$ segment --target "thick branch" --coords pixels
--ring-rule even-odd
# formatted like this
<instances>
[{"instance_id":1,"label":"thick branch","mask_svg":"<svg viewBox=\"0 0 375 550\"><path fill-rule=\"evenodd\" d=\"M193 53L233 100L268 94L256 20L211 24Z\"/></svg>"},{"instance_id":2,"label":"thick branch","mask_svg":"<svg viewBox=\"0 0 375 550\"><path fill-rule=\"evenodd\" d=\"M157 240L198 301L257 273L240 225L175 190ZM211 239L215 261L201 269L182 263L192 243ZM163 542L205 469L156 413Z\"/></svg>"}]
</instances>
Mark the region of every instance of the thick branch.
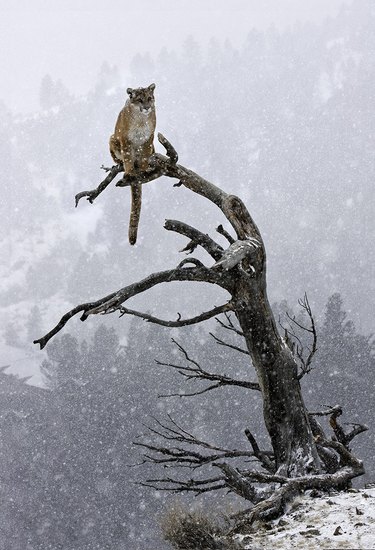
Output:
<instances>
[{"instance_id":1,"label":"thick branch","mask_svg":"<svg viewBox=\"0 0 375 550\"><path fill-rule=\"evenodd\" d=\"M324 411L316 411L309 414L309 421L317 444L317 448L320 458L324 461L325 468L328 473L333 473L337 471L342 464L347 465L346 458L352 457L349 446L350 441L359 434L368 430L367 426L359 424L352 424L353 428L350 432L346 433L342 426L338 422L338 417L342 415L342 409L339 404ZM328 441L326 436L322 427L315 418L315 416L330 416L329 423L334 432L334 436L337 441L332 444ZM340 455L340 463L337 456L331 449L334 449ZM344 454L340 451L343 447L345 450ZM336 443L340 444L337 447Z\"/></svg>"},{"instance_id":2,"label":"thick branch","mask_svg":"<svg viewBox=\"0 0 375 550\"><path fill-rule=\"evenodd\" d=\"M217 463L213 464L220 469L225 475L225 484L234 492L243 498L251 502L257 502L257 491L253 485L248 482L240 473L237 469L233 467L226 463Z\"/></svg>"},{"instance_id":3,"label":"thick branch","mask_svg":"<svg viewBox=\"0 0 375 550\"><path fill-rule=\"evenodd\" d=\"M334 449L340 456L342 465L346 466L350 466L353 470L357 470L361 473L357 473L356 475L361 475L364 471L363 467L363 463L352 454L345 445L337 441L331 440L325 440L321 438L318 438L318 441L322 446Z\"/></svg>"},{"instance_id":4,"label":"thick branch","mask_svg":"<svg viewBox=\"0 0 375 550\"><path fill-rule=\"evenodd\" d=\"M180 221L167 219L165 222L164 228L169 231L173 231L181 234L189 238L191 242L186 250L191 251L198 245L202 246L215 260L219 260L222 256L224 249L211 238L193 227Z\"/></svg>"},{"instance_id":5,"label":"thick branch","mask_svg":"<svg viewBox=\"0 0 375 550\"><path fill-rule=\"evenodd\" d=\"M317 443L316 445L318 454L324 465L324 468L327 473L332 473L336 472L339 468L339 460L336 453L329 449L322 446ZM314 438L316 442L320 439L326 440L326 436L324 431L321 425L311 413L309 413L309 421ZM322 414L320 413L317 415L321 416Z\"/></svg>"},{"instance_id":6,"label":"thick branch","mask_svg":"<svg viewBox=\"0 0 375 550\"><path fill-rule=\"evenodd\" d=\"M82 311L85 312L93 308L98 304L109 300L114 297L117 293L113 293L98 301L85 303L77 306L68 312L64 315L62 317L57 325L43 337L33 342L35 344L39 344L41 349L43 349L50 339L60 331L72 317Z\"/></svg>"},{"instance_id":7,"label":"thick branch","mask_svg":"<svg viewBox=\"0 0 375 550\"><path fill-rule=\"evenodd\" d=\"M345 435L346 443L347 444L355 437L361 433L362 433L369 430L368 426L359 424L355 424L353 429L348 433Z\"/></svg>"},{"instance_id":8,"label":"thick branch","mask_svg":"<svg viewBox=\"0 0 375 550\"><path fill-rule=\"evenodd\" d=\"M161 145L163 145L166 150L167 155L169 158L172 164L176 164L178 161L178 155L176 151L170 142L160 133L158 133L158 139Z\"/></svg>"},{"instance_id":9,"label":"thick branch","mask_svg":"<svg viewBox=\"0 0 375 550\"><path fill-rule=\"evenodd\" d=\"M307 476L296 478L288 479L280 488L276 489L272 496L256 505L241 523L251 524L257 520L267 521L278 517L284 513L288 504L298 495L309 489L318 489L327 490L332 488L339 489L345 488L352 478L362 475L364 471L362 463L354 458L354 462L349 466L344 467L332 474L326 474ZM341 450L336 442L329 442L329 446L333 447L340 452L344 452L347 450L342 446ZM239 523L235 528L238 529Z\"/></svg>"},{"instance_id":10,"label":"thick branch","mask_svg":"<svg viewBox=\"0 0 375 550\"><path fill-rule=\"evenodd\" d=\"M127 286L117 292L114 297L85 312L83 319L84 321L89 315L118 310L121 304L130 298L147 290L161 283L173 282L178 281L204 282L212 284L216 284L225 288L223 278L216 276L215 272L205 267L187 268L174 269L156 273L151 275L139 282Z\"/></svg>"},{"instance_id":11,"label":"thick branch","mask_svg":"<svg viewBox=\"0 0 375 550\"><path fill-rule=\"evenodd\" d=\"M334 432L336 438L338 442L344 446L350 452L349 444L352 439L357 435L363 432L368 430L368 427L364 425L358 424L352 425L355 426L349 433L346 433L343 427L338 422L337 418L342 415L342 411L341 407L335 406L332 411L330 418L329 423Z\"/></svg>"}]
</instances>

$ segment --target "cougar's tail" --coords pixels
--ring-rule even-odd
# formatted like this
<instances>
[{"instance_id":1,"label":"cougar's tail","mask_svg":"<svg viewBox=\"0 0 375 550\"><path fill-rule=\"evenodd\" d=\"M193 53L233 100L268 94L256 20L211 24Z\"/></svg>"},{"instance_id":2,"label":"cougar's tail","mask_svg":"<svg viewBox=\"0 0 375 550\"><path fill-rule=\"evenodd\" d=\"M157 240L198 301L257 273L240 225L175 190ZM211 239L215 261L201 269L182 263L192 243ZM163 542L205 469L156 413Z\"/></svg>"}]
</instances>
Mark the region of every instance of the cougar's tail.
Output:
<instances>
[{"instance_id":1,"label":"cougar's tail","mask_svg":"<svg viewBox=\"0 0 375 550\"><path fill-rule=\"evenodd\" d=\"M137 183L131 185L131 209L128 235L130 244L133 245L136 243L137 238L138 226L140 218L142 199L142 184Z\"/></svg>"}]
</instances>

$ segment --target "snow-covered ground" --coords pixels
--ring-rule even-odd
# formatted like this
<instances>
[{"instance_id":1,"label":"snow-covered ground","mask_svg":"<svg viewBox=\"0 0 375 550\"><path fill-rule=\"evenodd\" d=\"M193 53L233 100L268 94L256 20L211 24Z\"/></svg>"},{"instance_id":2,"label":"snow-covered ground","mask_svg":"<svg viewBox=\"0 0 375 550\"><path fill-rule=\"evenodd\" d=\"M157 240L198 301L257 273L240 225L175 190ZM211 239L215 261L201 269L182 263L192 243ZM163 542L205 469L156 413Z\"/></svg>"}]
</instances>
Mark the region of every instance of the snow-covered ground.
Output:
<instances>
[{"instance_id":1,"label":"snow-covered ground","mask_svg":"<svg viewBox=\"0 0 375 550\"><path fill-rule=\"evenodd\" d=\"M281 518L267 525L268 529L264 527L255 530L252 534L239 537L245 545L248 550L298 548L302 550L338 549L375 550L375 488L362 489L357 492L353 489L346 493L338 493L328 497L313 498L305 496L295 500L289 512Z\"/></svg>"}]
</instances>

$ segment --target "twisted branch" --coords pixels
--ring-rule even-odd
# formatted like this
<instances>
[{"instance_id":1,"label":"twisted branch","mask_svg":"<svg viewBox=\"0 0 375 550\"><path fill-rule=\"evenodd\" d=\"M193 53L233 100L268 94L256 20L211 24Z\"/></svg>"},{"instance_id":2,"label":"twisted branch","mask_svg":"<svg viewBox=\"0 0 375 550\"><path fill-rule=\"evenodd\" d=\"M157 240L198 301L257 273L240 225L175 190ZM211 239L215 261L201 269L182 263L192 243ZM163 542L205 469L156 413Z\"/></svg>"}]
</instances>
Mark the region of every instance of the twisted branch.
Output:
<instances>
[{"instance_id":1,"label":"twisted branch","mask_svg":"<svg viewBox=\"0 0 375 550\"><path fill-rule=\"evenodd\" d=\"M40 345L42 350L50 339L62 329L70 319L78 313L83 312L80 320L85 321L89 315L99 314L111 312L121 309L122 304L131 298L159 284L177 281L186 281L205 282L213 284L223 285L223 278L216 273L204 267L197 267L193 268L186 268L174 269L155 273L138 282L129 285L94 302L85 303L77 306L65 314L54 328L41 338L33 342ZM216 315L215 312L212 316Z\"/></svg>"},{"instance_id":2,"label":"twisted branch","mask_svg":"<svg viewBox=\"0 0 375 550\"><path fill-rule=\"evenodd\" d=\"M97 188L89 191L83 191L75 195L75 207L77 207L80 200L85 197L92 204L99 194L104 191L107 187L118 174L124 170L122 164L118 164L105 171L109 172L105 179L101 182Z\"/></svg>"}]
</instances>

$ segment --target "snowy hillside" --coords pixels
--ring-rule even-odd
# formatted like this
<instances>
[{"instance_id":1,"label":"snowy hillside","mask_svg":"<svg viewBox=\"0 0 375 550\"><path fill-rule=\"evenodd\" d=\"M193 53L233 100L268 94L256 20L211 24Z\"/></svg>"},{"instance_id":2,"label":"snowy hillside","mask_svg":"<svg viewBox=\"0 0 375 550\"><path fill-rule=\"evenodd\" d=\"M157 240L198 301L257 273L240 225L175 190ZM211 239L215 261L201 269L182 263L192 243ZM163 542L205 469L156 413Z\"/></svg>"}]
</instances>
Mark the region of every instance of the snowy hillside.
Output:
<instances>
[{"instance_id":1,"label":"snowy hillside","mask_svg":"<svg viewBox=\"0 0 375 550\"><path fill-rule=\"evenodd\" d=\"M375 548L375 488L357 491L353 489L346 493L338 493L328 497L311 498L310 496L301 497L294 502L291 509L286 515L262 528L254 527L254 533L238 537L248 550L297 548L305 550L346 549L370 550Z\"/></svg>"}]
</instances>

